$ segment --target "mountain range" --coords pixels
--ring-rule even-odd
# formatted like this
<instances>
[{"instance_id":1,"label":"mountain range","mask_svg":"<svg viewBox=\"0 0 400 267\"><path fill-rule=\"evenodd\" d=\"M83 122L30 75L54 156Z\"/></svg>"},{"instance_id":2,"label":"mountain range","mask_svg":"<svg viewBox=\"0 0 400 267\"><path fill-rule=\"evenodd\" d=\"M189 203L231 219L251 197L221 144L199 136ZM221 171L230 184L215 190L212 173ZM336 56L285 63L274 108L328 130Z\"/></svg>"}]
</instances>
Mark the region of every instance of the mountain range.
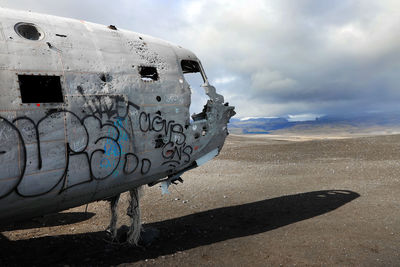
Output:
<instances>
[{"instance_id":1,"label":"mountain range","mask_svg":"<svg viewBox=\"0 0 400 267\"><path fill-rule=\"evenodd\" d=\"M400 132L400 114L388 114L376 113L374 114L351 115L341 116L322 116L310 121L292 121L287 118L267 118L243 118L245 119L232 118L228 126L230 132L234 134L272 134L295 133L347 133L351 134L364 133L393 133Z\"/></svg>"}]
</instances>

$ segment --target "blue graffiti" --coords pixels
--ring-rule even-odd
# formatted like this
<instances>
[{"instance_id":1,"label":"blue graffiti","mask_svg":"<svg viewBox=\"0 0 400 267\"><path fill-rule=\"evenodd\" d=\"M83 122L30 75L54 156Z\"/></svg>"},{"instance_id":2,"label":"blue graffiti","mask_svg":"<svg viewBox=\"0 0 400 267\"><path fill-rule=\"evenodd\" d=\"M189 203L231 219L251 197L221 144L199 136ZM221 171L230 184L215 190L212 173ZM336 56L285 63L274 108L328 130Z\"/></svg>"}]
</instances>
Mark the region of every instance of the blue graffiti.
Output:
<instances>
[{"instance_id":1,"label":"blue graffiti","mask_svg":"<svg viewBox=\"0 0 400 267\"><path fill-rule=\"evenodd\" d=\"M117 144L110 139L107 139L106 144L105 142L104 148L105 154L104 152L105 158L100 163L100 167L106 169L115 169L115 162L114 158L119 156L124 157L128 152L129 154L130 142L129 144L130 139L126 129L129 129L129 125L125 119L118 118L117 120L113 122L114 126L118 128L119 134L118 143L122 151L120 151ZM123 165L119 165L114 172L112 176L117 177L123 169ZM112 138L116 138L118 135L116 132L109 128L107 135Z\"/></svg>"}]
</instances>

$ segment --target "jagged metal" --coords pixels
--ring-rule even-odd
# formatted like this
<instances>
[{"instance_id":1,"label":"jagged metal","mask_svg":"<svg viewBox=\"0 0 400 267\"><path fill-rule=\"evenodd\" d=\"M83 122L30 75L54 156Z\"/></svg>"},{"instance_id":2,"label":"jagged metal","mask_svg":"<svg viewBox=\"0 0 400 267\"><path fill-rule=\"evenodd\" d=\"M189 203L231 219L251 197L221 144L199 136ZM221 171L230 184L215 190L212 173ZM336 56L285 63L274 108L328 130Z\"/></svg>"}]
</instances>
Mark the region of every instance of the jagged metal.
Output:
<instances>
[{"instance_id":1,"label":"jagged metal","mask_svg":"<svg viewBox=\"0 0 400 267\"><path fill-rule=\"evenodd\" d=\"M110 206L111 216L110 223L106 230L110 235L113 241L116 239L117 235L117 226L118 214L118 210L117 210L120 197L120 194L117 194L119 195L113 197L109 200Z\"/></svg>"},{"instance_id":2,"label":"jagged metal","mask_svg":"<svg viewBox=\"0 0 400 267\"><path fill-rule=\"evenodd\" d=\"M130 218L130 227L128 233L127 242L132 245L138 245L139 240L142 229L141 219L140 202L141 192L142 192L141 188L133 188L135 189L129 191L130 195L130 203L127 212L127 214Z\"/></svg>"},{"instance_id":3,"label":"jagged metal","mask_svg":"<svg viewBox=\"0 0 400 267\"><path fill-rule=\"evenodd\" d=\"M128 244L137 246L140 239L140 235L142 231L141 217L140 204L140 199L143 193L143 187L140 187L129 190L129 206L127 209L127 214L130 218L130 225L129 230L127 234L127 239L126 241ZM120 197L120 193L119 195L112 197L110 200L109 198L111 215L110 223L106 230L110 234L112 241L116 241L119 242L119 240L116 240L117 236L118 205Z\"/></svg>"}]
</instances>

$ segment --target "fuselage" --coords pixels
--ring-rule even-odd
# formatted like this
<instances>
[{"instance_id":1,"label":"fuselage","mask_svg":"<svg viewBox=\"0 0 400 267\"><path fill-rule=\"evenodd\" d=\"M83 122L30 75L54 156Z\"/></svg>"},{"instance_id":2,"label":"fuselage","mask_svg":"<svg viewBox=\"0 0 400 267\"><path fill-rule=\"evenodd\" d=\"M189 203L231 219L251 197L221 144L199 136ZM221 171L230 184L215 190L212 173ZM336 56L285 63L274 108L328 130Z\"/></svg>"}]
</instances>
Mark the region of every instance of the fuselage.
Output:
<instances>
[{"instance_id":1,"label":"fuselage","mask_svg":"<svg viewBox=\"0 0 400 267\"><path fill-rule=\"evenodd\" d=\"M197 166L199 159L206 159L222 148L227 132L227 124L234 111L209 83L197 57L189 50L149 36L89 22L0 8L0 167L0 220L5 221L36 216L107 198L141 185L151 183ZM204 79L204 88L209 98L203 112L190 119L191 91L183 73L200 72Z\"/></svg>"}]
</instances>

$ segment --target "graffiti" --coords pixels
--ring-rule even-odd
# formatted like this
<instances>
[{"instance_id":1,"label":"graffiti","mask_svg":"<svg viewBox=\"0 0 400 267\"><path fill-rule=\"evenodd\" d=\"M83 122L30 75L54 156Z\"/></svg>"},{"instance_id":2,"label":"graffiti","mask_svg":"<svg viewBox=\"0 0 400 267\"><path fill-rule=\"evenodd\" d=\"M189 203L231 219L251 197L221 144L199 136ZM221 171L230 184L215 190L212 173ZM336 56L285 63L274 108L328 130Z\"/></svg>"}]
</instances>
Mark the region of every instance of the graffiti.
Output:
<instances>
[{"instance_id":1,"label":"graffiti","mask_svg":"<svg viewBox=\"0 0 400 267\"><path fill-rule=\"evenodd\" d=\"M190 162L191 156L193 152L193 148L185 143L186 139L186 135L184 133L184 127L180 124L172 120L168 121L165 119L163 119L159 113L153 117L149 113L141 112L139 118L139 124L141 132L150 132L163 133L160 135L158 135L155 141L155 148L162 148L161 154L164 160L162 164L174 168L181 164L181 163L185 164Z\"/></svg>"},{"instance_id":2,"label":"graffiti","mask_svg":"<svg viewBox=\"0 0 400 267\"><path fill-rule=\"evenodd\" d=\"M130 107L139 110L139 106L127 101L123 107L121 98L114 97L114 104L106 106L98 104L106 101L100 99L96 106L90 106L89 110L92 113L81 118L72 111L62 109L52 110L36 121L26 116L18 117L12 120L0 116L0 130L2 134L1 140L3 148L0 152L2 156L9 153L10 157L6 162L12 166L8 172L4 172L3 176L15 178L3 182L0 192L0 199L5 198L13 192L22 197L35 197L46 194L60 186L59 193L76 186L96 180L104 180L112 176L117 177L121 171L132 174L139 168L141 175L149 173L151 166L151 161L145 158L141 159L130 150L132 135L128 130L127 124L131 119L129 113ZM45 172L57 168L50 166L50 162L57 167L61 167L59 173L56 177L49 179L43 184L32 191L24 179L28 176L31 184L37 177L37 170ZM68 181L68 173L75 170L70 169L70 161L79 158L80 166L85 166L90 176L73 182ZM62 133L64 138L64 120L68 120L69 126L67 140L62 144L48 140L48 136L54 135L53 139L57 139L57 132ZM103 122L104 115L108 118L107 122ZM57 128L52 132L48 132L51 128ZM46 153L43 155L44 146ZM36 167L32 166L36 161ZM124 111L120 112L122 107Z\"/></svg>"},{"instance_id":3,"label":"graffiti","mask_svg":"<svg viewBox=\"0 0 400 267\"><path fill-rule=\"evenodd\" d=\"M5 118L1 117L3 123L12 128L17 134L19 145L22 149L21 171L19 177L14 185L9 187L7 191L3 191L0 198L4 198L14 191L22 197L34 197L49 193L53 190L64 180L64 185L61 190L61 192L67 189L66 184L66 179L69 166L70 158L79 155L85 155L90 174L90 178L87 182L94 180L100 180L105 179L111 175L114 170L103 176L98 176L95 172L96 166L94 163L99 154L104 154L104 150L95 146L105 140L112 142L118 145L117 141L119 137L119 131L115 126L109 123L103 124L100 119L94 116L88 116L83 119L81 119L72 112L65 110L58 110L41 118L37 123L27 117L18 117L11 122ZM57 120L63 120L66 114L80 122L80 125L74 127L82 127L86 143L82 145L81 150L76 150L77 147L72 148L68 142L64 145L66 152L64 157L64 151L60 151L55 154L55 159L65 157L64 170L58 179L50 180L46 185L41 187L40 192L25 192L27 189L22 190L20 185L23 183L27 168L31 166L31 160L37 158L37 170L43 170L42 146L46 143L42 138L40 131L42 125L46 123L52 123L57 124ZM89 132L84 122L92 118L97 121L99 130L105 127L113 127L117 134L116 138L104 136L97 138L91 146L89 143ZM22 127L27 125L34 130L36 141L36 155L31 154L28 162L27 140L30 141L28 136L24 136L21 132L18 127ZM121 157L119 154L118 163Z\"/></svg>"},{"instance_id":4,"label":"graffiti","mask_svg":"<svg viewBox=\"0 0 400 267\"><path fill-rule=\"evenodd\" d=\"M140 161L137 155L133 153L130 147L133 143L130 136L129 131L127 130L130 126L128 124L128 120L118 117L116 121L114 121L114 125L120 131L120 135L116 143L108 139L104 146L105 156L100 163L100 168L110 169L114 169L112 177L118 177L122 171L125 174L129 175L135 172L138 167L141 166L140 170L142 175L146 174L150 171L151 165L151 161L145 158ZM114 158L120 156L124 158L124 164L119 164L112 160ZM116 133L109 129L108 136L115 138ZM130 120L130 117L127 118Z\"/></svg>"},{"instance_id":5,"label":"graffiti","mask_svg":"<svg viewBox=\"0 0 400 267\"><path fill-rule=\"evenodd\" d=\"M142 133L157 133L154 149L160 149L160 167L166 166L168 172L173 172L178 165L190 163L193 148L185 142L187 138L184 132L187 128L172 120L163 119L160 110L154 114L147 113L143 111L139 113L140 107L132 102L126 100L121 96L92 96L84 95L82 87L78 87L78 92L82 95L75 101L82 105L81 115L66 109L50 109L42 117L22 116L13 119L0 116L0 154L3 164L11 166L0 175L0 180L5 177L0 188L0 200L14 192L21 197L35 197L47 194L57 189L59 194L69 189L88 183L133 175L146 175L151 171L153 163L150 159L141 156L135 150L135 139L133 125L137 125ZM43 183L43 175L47 172L52 172L46 176Z\"/></svg>"},{"instance_id":6,"label":"graffiti","mask_svg":"<svg viewBox=\"0 0 400 267\"><path fill-rule=\"evenodd\" d=\"M141 112L139 118L139 124L141 132L151 132L153 131L159 133L164 133L164 135L168 137L168 142L172 141L178 145L183 145L186 140L186 135L184 134L184 130L183 126L178 123L172 120L168 122L159 115L157 115L152 118L150 113L146 114L145 112Z\"/></svg>"},{"instance_id":7,"label":"graffiti","mask_svg":"<svg viewBox=\"0 0 400 267\"><path fill-rule=\"evenodd\" d=\"M85 95L82 87L78 85L77 89L80 94L85 98L85 102L92 115L97 116L101 119L103 119L103 115L107 117L107 119L115 118L120 118L124 119L128 117L129 111L131 107L136 110L140 110L139 106L130 101L126 101L122 96L118 95L95 95L91 97Z\"/></svg>"},{"instance_id":8,"label":"graffiti","mask_svg":"<svg viewBox=\"0 0 400 267\"><path fill-rule=\"evenodd\" d=\"M164 165L168 164L168 166L172 167L176 167L175 163L176 164L179 165L183 159L183 163L189 163L191 158L191 154L193 153L193 148L185 143L182 145L178 145L173 142L167 142L169 143L165 144L162 150L162 157L166 160L161 164Z\"/></svg>"},{"instance_id":9,"label":"graffiti","mask_svg":"<svg viewBox=\"0 0 400 267\"><path fill-rule=\"evenodd\" d=\"M35 131L35 135L37 140L38 160L38 169L41 169L42 167L42 161L40 148L39 131L37 125L35 124L33 120L27 117L20 117L18 118L13 120L13 124L14 123L20 120L26 120L30 122L32 124Z\"/></svg>"},{"instance_id":10,"label":"graffiti","mask_svg":"<svg viewBox=\"0 0 400 267\"><path fill-rule=\"evenodd\" d=\"M113 122L114 125L118 130L120 134L119 138L117 140L117 144L109 139L107 139L104 145L104 152L105 150L104 157L100 162L100 168L106 169L110 169L114 170L112 176L117 177L120 173L121 166L113 159L120 156L123 156L128 153L129 149L129 134L126 129L127 127L127 120L122 120L121 118L117 118L117 120ZM107 136L111 137L115 139L117 134L116 132L111 129L108 129Z\"/></svg>"},{"instance_id":11,"label":"graffiti","mask_svg":"<svg viewBox=\"0 0 400 267\"><path fill-rule=\"evenodd\" d=\"M21 142L22 152L22 158L23 162L26 162L26 149L24 141L20 132L13 123L8 120L7 119L0 116L0 122L5 124L3 129L2 130L2 134L6 131L10 134L14 134L17 141ZM12 193L12 192L20 183L24 175L26 167L26 163L25 165L24 163L20 169L20 173L18 177L15 181L12 181L8 184L3 185L2 192L1 190L2 195L0 195L0 199L5 197ZM3 140L3 135L2 138Z\"/></svg>"}]
</instances>

